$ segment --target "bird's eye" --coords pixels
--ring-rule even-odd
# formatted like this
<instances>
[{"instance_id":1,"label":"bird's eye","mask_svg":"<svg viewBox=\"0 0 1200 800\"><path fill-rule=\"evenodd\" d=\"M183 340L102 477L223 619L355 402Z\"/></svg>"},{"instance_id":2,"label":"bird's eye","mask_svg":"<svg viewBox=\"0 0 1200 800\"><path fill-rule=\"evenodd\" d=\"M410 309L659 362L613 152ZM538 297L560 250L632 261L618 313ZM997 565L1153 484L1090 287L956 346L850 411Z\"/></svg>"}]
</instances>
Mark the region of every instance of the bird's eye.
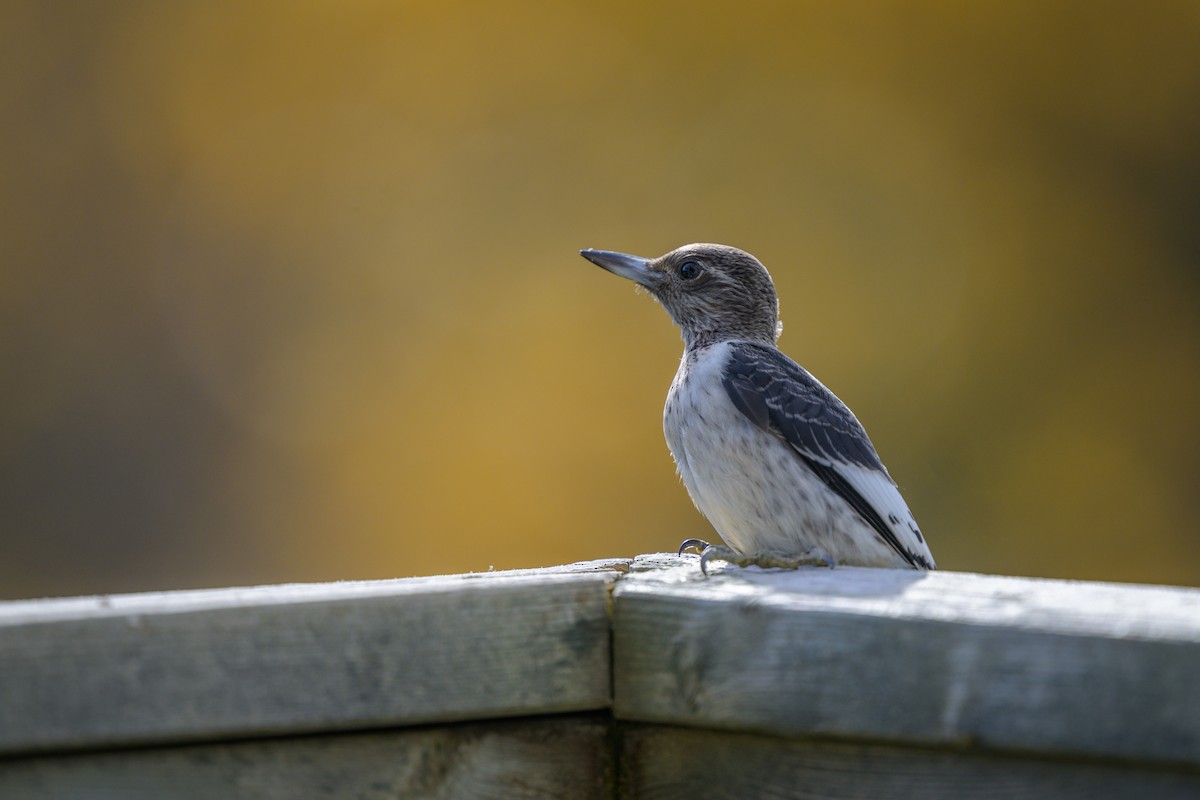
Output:
<instances>
[{"instance_id":1,"label":"bird's eye","mask_svg":"<svg viewBox=\"0 0 1200 800\"><path fill-rule=\"evenodd\" d=\"M703 271L702 265L695 261L685 261L678 268L678 273L681 278L686 281L695 280Z\"/></svg>"}]
</instances>

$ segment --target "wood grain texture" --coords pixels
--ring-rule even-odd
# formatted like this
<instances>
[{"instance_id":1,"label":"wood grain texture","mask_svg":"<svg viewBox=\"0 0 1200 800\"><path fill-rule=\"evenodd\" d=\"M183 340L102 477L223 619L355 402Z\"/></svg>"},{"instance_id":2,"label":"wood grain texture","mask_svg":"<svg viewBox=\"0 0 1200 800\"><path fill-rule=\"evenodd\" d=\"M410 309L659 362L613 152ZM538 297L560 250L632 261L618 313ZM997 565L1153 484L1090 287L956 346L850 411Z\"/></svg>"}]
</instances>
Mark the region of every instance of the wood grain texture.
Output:
<instances>
[{"instance_id":1,"label":"wood grain texture","mask_svg":"<svg viewBox=\"0 0 1200 800\"><path fill-rule=\"evenodd\" d=\"M954 573L844 568L790 571L720 568L707 580L700 575L695 558L640 557L614 592L614 710L617 718L800 737L829 736L1127 759L1200 765L1200 590L1042 580Z\"/></svg>"},{"instance_id":2,"label":"wood grain texture","mask_svg":"<svg viewBox=\"0 0 1200 800\"><path fill-rule=\"evenodd\" d=\"M323 798L366 800L477 798L485 800L611 799L612 768L606 721L594 718L533 719L528 721L459 724L379 733L304 737L182 747L153 748L97 754L47 756L0 762L0 796L8 800L96 800L100 798L171 798L175 800L305 800Z\"/></svg>"},{"instance_id":3,"label":"wood grain texture","mask_svg":"<svg viewBox=\"0 0 1200 800\"><path fill-rule=\"evenodd\" d=\"M551 569L387 581L263 587L8 603L0 604L0 754L51 748L99 748L133 744L352 729L608 708L610 688L609 587L626 562L615 560Z\"/></svg>"},{"instance_id":4,"label":"wood grain texture","mask_svg":"<svg viewBox=\"0 0 1200 800\"><path fill-rule=\"evenodd\" d=\"M1034 797L1062 800L1182 800L1200 797L1200 773L1185 771L1160 770L1075 761L1059 761L877 745L779 739L770 736L696 730L635 724L622 735L621 797L627 800L691 800L698 798L738 800L755 797L803 800L875 800L879 798L922 798L926 800L1027 800Z\"/></svg>"}]
</instances>

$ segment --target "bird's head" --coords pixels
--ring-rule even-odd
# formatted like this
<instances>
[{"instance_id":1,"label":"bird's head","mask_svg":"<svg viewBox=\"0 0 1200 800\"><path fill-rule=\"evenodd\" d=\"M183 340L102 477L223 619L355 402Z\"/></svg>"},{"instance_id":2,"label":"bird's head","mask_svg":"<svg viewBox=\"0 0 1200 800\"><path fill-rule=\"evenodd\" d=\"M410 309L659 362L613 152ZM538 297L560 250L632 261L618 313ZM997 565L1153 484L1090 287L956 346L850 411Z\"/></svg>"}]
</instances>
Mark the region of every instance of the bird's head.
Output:
<instances>
[{"instance_id":1,"label":"bird's head","mask_svg":"<svg viewBox=\"0 0 1200 800\"><path fill-rule=\"evenodd\" d=\"M694 348L730 339L748 339L774 344L781 331L777 295L771 278L765 267L752 255L736 248L717 244L695 243L685 245L653 259L609 251L587 249L580 251L583 257L610 272L633 281L647 289L665 308L679 327L687 348Z\"/></svg>"}]
</instances>

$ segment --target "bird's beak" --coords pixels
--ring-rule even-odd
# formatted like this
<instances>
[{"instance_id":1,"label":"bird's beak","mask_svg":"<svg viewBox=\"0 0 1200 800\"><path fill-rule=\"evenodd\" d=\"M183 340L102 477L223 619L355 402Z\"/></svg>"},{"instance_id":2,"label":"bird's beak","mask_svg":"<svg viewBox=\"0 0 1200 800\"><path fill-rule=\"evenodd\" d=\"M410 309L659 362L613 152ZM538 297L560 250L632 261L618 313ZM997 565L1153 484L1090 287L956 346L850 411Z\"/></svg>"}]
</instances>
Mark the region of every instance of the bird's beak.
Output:
<instances>
[{"instance_id":1,"label":"bird's beak","mask_svg":"<svg viewBox=\"0 0 1200 800\"><path fill-rule=\"evenodd\" d=\"M584 258L606 270L621 277L632 280L650 289L656 288L660 283L660 274L648 268L652 259L617 252L591 249L584 249L579 252Z\"/></svg>"}]
</instances>

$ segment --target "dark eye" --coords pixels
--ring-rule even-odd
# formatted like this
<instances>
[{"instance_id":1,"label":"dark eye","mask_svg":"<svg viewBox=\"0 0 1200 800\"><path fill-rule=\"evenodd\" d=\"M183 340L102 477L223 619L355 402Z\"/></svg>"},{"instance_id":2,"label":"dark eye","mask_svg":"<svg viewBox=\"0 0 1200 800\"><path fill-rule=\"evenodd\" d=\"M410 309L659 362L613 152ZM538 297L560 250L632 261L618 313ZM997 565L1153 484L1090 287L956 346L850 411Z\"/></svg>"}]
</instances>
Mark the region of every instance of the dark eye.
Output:
<instances>
[{"instance_id":1,"label":"dark eye","mask_svg":"<svg viewBox=\"0 0 1200 800\"><path fill-rule=\"evenodd\" d=\"M697 261L685 261L678 268L678 273L681 278L686 281L694 280L703 272L703 268Z\"/></svg>"}]
</instances>

